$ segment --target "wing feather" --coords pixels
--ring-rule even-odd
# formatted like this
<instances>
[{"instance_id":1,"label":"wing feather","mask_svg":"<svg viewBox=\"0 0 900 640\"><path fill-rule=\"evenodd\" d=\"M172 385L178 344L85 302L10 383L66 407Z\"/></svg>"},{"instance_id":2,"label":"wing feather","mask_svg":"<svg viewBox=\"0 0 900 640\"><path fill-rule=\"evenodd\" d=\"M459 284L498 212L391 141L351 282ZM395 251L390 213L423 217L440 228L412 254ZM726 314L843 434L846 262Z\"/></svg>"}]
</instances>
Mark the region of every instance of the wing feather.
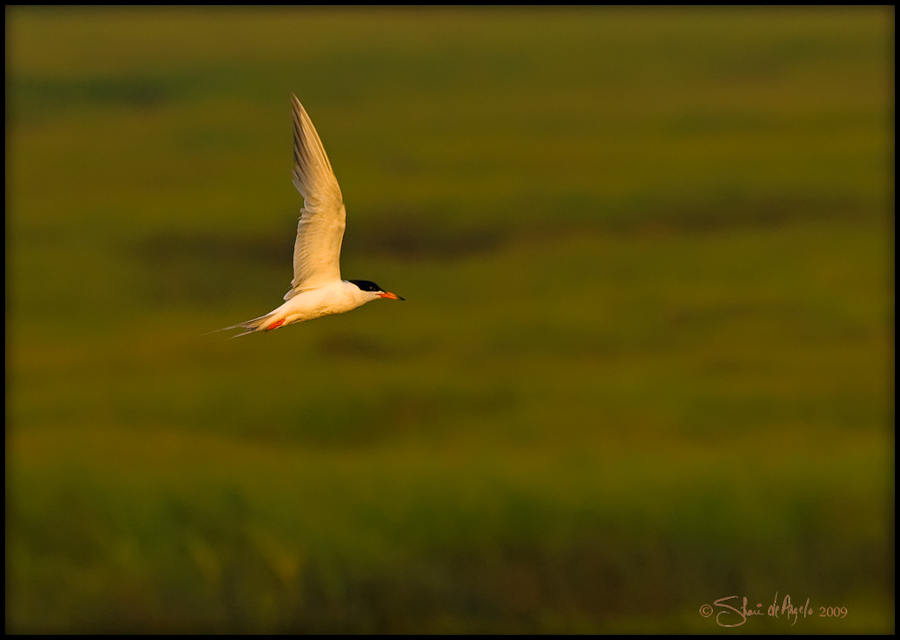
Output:
<instances>
[{"instance_id":1,"label":"wing feather","mask_svg":"<svg viewBox=\"0 0 900 640\"><path fill-rule=\"evenodd\" d=\"M293 257L293 278L290 289L284 297L285 301L301 291L314 288L335 280L340 280L340 251L346 223L346 214L339 185L321 141L309 116L297 97L292 94L293 128L293 163L292 182L304 200L298 225Z\"/></svg>"}]
</instances>

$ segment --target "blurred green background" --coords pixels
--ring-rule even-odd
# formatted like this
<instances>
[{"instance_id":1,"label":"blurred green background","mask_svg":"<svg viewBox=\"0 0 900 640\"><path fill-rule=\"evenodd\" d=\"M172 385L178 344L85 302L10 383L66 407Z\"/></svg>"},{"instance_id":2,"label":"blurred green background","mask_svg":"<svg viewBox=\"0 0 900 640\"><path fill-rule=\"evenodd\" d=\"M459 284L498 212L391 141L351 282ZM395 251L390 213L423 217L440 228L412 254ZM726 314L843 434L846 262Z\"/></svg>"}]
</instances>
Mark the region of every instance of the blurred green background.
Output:
<instances>
[{"instance_id":1,"label":"blurred green background","mask_svg":"<svg viewBox=\"0 0 900 640\"><path fill-rule=\"evenodd\" d=\"M893 8L697 9L532 8L144 9L7 8L6 621L8 631L719 632L698 607L734 593L768 605L775 594L850 609L846 619L751 619L739 631L893 631L893 87ZM231 341L203 332L260 315L278 305L291 280L291 253L301 200L290 183L290 91L302 99L325 142L348 206L342 275L374 280L409 299Z\"/></svg>"}]
</instances>

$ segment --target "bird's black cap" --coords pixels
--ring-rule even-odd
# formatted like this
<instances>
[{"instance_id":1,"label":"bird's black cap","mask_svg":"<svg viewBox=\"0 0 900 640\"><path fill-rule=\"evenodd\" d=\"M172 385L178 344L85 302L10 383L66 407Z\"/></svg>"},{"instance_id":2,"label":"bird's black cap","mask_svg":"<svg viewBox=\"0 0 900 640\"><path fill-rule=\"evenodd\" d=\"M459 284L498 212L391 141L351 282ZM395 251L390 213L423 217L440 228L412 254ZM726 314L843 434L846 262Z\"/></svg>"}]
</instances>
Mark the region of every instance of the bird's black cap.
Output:
<instances>
[{"instance_id":1,"label":"bird's black cap","mask_svg":"<svg viewBox=\"0 0 900 640\"><path fill-rule=\"evenodd\" d=\"M379 285L371 281L365 280L348 280L352 283L358 287L362 291L378 292L383 290Z\"/></svg>"},{"instance_id":2,"label":"bird's black cap","mask_svg":"<svg viewBox=\"0 0 900 640\"><path fill-rule=\"evenodd\" d=\"M394 293L386 291L380 287L377 283L366 280L348 280L348 282L352 283L358 288L363 291L378 293L379 297L396 300L404 300L406 299Z\"/></svg>"}]
</instances>

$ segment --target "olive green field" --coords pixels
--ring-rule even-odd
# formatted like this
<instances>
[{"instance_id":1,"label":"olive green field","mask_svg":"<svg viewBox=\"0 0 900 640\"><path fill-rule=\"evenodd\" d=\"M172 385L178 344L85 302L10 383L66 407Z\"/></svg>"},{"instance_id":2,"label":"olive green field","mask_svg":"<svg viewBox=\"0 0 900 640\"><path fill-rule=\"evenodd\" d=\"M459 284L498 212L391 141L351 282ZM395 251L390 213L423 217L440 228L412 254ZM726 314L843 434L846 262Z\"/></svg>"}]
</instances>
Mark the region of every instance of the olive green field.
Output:
<instances>
[{"instance_id":1,"label":"olive green field","mask_svg":"<svg viewBox=\"0 0 900 640\"><path fill-rule=\"evenodd\" d=\"M220 632L579 633L888 633L894 632L894 11L892 7L431 7L19 7L6 8L6 631L22 633ZM291 92L301 99L323 140L348 207L341 276L374 281L406 298L234 340L212 331L274 310L288 289L300 197L291 184ZM765 611L775 599L813 608L808 617L740 616L713 602L734 594Z\"/></svg>"}]
</instances>

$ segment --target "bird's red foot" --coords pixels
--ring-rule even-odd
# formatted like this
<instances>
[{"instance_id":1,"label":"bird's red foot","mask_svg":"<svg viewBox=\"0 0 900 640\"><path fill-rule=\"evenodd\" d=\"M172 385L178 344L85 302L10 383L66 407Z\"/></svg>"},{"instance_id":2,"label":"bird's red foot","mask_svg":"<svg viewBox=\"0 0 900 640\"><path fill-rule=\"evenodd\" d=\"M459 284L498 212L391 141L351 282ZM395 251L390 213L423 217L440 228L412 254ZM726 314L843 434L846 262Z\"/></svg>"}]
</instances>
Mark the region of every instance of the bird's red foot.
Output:
<instances>
[{"instance_id":1,"label":"bird's red foot","mask_svg":"<svg viewBox=\"0 0 900 640\"><path fill-rule=\"evenodd\" d=\"M268 326L265 330L268 331L275 329L283 325L284 321L283 319L282 319L275 322Z\"/></svg>"}]
</instances>

